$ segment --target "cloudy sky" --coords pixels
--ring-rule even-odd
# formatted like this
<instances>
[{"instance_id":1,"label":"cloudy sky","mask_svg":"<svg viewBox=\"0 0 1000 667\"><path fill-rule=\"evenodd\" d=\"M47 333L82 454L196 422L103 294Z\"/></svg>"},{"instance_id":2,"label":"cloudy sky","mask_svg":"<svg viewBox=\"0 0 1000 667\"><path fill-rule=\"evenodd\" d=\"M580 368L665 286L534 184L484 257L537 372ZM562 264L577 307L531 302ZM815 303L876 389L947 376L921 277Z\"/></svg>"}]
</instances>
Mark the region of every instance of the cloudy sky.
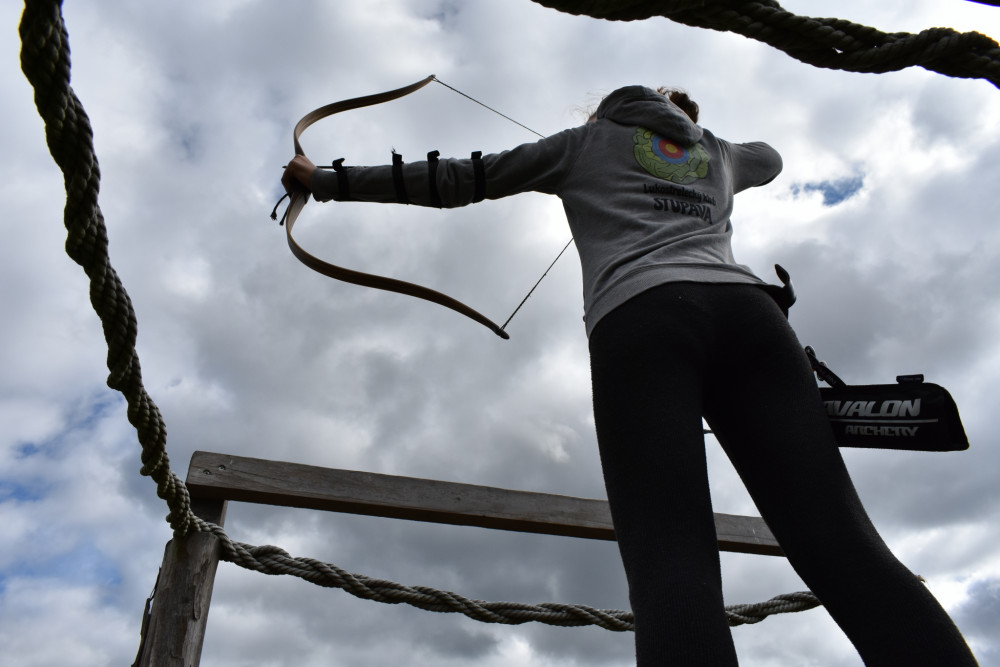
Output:
<instances>
[{"instance_id":1,"label":"cloudy sky","mask_svg":"<svg viewBox=\"0 0 1000 667\"><path fill-rule=\"evenodd\" d=\"M654 20L615 24L562 14L526 0L400 0L152 2L107 1L67 5L74 86L93 123L112 260L137 309L143 377L168 426L171 464L183 478L193 450L598 498L604 495L593 430L578 259L567 252L508 328L512 340L502 341L477 324L424 301L330 281L297 263L270 214L296 119L321 104L398 87L432 74L546 135L581 122L584 110L621 84L681 85L702 105L702 124L732 141L765 140L782 152L786 170L773 184L737 198L735 255L769 280L776 261L792 271L801 299L790 317L801 338L850 383L879 383L919 371L952 390L973 446L965 453L844 451L860 493L890 546L949 609L984 665L1000 665L1000 399L1000 161L1000 91L985 81L952 79L919 69L876 76L817 70L746 38ZM62 185L18 61L19 2L0 3L0 70L3 227L0 352L0 640L6 662L23 666L130 664L138 647L141 613L171 532L153 482L139 475L139 449L121 397L106 387L105 346L83 272L63 252ZM286 577L266 577L223 562L219 568L203 657L204 665L609 667L632 664L632 636L603 630L483 625L461 617L368 602ZM371 576L446 589L478 599L568 602L627 609L625 582L615 544L233 504L226 527L235 540L276 546ZM303 246L335 263L430 285L503 322L570 236L557 199L531 194L450 211L358 204L310 205L295 228ZM411 161L436 148L445 156L497 151L534 139L524 130L436 84L398 102L336 116L306 132L304 150L318 162L385 163L393 147ZM734 629L743 665L860 666L855 650L820 608ZM962 0L785 1L790 11L849 19L888 31L915 32L938 24L1000 36L1000 9ZM727 603L753 602L805 588L782 558L727 554L723 558ZM750 515L755 509L714 439L707 439L716 511Z\"/></svg>"}]
</instances>

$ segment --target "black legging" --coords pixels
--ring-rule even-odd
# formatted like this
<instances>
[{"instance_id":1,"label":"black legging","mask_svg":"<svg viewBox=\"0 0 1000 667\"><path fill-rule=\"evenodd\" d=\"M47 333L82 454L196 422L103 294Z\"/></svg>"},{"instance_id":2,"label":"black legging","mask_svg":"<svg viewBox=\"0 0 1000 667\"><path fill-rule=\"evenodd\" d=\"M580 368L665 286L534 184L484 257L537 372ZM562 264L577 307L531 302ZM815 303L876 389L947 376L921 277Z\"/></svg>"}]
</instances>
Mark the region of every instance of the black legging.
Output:
<instances>
[{"instance_id":1,"label":"black legging","mask_svg":"<svg viewBox=\"0 0 1000 667\"><path fill-rule=\"evenodd\" d=\"M590 343L596 425L607 490L636 620L636 648L639 667L737 665L737 657L724 613L719 557L710 496L702 424L704 415L797 573L820 599L870 667L957 667L977 664L959 631L929 591L885 546L861 504L832 435L807 358L781 311L763 289L748 285L671 283L643 292L604 317L592 333Z\"/></svg>"}]
</instances>

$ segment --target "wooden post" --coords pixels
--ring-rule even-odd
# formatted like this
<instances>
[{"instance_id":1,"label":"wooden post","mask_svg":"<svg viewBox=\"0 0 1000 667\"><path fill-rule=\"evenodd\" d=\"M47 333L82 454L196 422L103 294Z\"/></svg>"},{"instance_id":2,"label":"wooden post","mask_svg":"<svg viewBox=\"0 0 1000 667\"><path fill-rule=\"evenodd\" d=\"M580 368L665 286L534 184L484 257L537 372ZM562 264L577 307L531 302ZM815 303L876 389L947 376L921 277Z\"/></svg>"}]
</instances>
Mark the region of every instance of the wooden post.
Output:
<instances>
[{"instance_id":1,"label":"wooden post","mask_svg":"<svg viewBox=\"0 0 1000 667\"><path fill-rule=\"evenodd\" d=\"M195 667L199 665L215 577L219 559L219 539L210 533L195 533L179 539L175 538L167 543L139 661L137 667ZM192 509L197 516L220 526L224 524L228 501L192 498Z\"/></svg>"}]
</instances>

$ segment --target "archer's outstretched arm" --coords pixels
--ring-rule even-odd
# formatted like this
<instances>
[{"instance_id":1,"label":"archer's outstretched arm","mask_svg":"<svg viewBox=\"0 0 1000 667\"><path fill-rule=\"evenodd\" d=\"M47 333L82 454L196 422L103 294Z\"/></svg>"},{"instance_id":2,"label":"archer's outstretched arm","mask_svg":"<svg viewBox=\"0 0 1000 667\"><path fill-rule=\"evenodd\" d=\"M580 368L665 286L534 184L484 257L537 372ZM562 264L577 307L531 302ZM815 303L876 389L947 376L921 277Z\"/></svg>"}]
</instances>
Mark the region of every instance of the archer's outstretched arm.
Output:
<instances>
[{"instance_id":1,"label":"archer's outstretched arm","mask_svg":"<svg viewBox=\"0 0 1000 667\"><path fill-rule=\"evenodd\" d=\"M427 159L404 164L401 156L394 154L394 161L391 165L346 167L338 162L333 170L313 168L308 187L317 201L342 200L387 203L401 203L442 208L460 207L486 199L495 199L529 191L558 194L586 141L588 131L583 127L567 130L537 142L522 145L508 151L486 155L477 152L467 159L439 158L434 151ZM299 169L296 158L288 167Z\"/></svg>"}]
</instances>

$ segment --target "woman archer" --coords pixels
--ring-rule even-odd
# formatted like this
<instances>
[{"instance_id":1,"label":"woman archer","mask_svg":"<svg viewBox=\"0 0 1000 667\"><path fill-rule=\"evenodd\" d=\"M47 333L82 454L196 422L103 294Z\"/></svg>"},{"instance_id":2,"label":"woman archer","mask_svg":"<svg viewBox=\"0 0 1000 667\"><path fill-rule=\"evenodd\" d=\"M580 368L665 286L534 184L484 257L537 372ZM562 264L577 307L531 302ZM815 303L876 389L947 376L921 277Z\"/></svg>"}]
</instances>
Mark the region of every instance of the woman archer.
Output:
<instances>
[{"instance_id":1,"label":"woman archer","mask_svg":"<svg viewBox=\"0 0 1000 667\"><path fill-rule=\"evenodd\" d=\"M772 181L783 168L779 154L765 143L729 143L698 125L698 106L683 92L629 85L607 96L587 123L496 155L322 171L303 156L294 157L281 180L287 191L306 189L319 201L346 200L452 207L533 191L560 196L581 258L586 332L589 338L595 420L605 482L635 618L637 665L732 666L738 661L724 610L720 567L701 422L707 420L792 565L856 647L867 666L960 667L978 664L956 626L919 579L892 555L866 514L835 443L806 355L766 283L734 260L731 243L734 194Z\"/></svg>"}]
</instances>

